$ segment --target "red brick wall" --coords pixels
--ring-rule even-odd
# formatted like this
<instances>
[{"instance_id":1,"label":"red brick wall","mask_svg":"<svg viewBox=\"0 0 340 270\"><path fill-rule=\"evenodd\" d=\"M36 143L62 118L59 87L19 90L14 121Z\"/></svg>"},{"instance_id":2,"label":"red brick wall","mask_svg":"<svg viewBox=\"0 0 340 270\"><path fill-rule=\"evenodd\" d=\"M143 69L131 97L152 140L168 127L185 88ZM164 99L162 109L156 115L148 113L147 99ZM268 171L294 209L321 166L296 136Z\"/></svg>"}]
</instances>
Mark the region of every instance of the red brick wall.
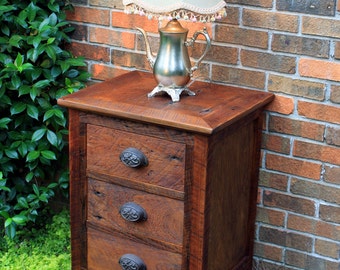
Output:
<instances>
[{"instance_id":1,"label":"red brick wall","mask_svg":"<svg viewBox=\"0 0 340 270\"><path fill-rule=\"evenodd\" d=\"M322 16L285 10L282 6L283 0L228 0L228 17L217 23L207 25L213 41L212 49L196 75L196 79L209 79L222 83L247 87L275 93L277 98L268 108L264 131L258 203L257 224L255 239L255 264L258 269L295 269L340 270L340 260L340 0L334 15ZM151 70L143 51L144 45L140 35L136 35L135 26L141 27L148 31L153 50L157 51L157 23L140 16L125 15L122 10L121 0L73 0L75 7L74 13L69 13L68 18L76 27L71 48L76 55L81 55L86 57L93 80L104 80L135 69ZM200 23L186 25L190 28L190 33L203 27ZM192 56L197 56L205 48L199 43Z\"/></svg>"}]
</instances>

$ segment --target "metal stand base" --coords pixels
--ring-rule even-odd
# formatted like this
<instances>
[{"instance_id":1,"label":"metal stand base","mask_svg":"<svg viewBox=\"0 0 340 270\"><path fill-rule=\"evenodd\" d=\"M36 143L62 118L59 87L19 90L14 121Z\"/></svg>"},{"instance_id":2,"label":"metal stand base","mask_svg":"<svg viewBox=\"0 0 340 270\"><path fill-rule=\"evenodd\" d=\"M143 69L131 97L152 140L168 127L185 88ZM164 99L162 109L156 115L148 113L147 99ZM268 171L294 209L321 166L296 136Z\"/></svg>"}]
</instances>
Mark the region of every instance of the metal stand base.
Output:
<instances>
[{"instance_id":1,"label":"metal stand base","mask_svg":"<svg viewBox=\"0 0 340 270\"><path fill-rule=\"evenodd\" d=\"M153 97L160 94L167 93L171 98L173 102L177 102L180 100L180 96L182 92L187 94L190 96L194 96L195 94L194 92L190 90L186 87L178 87L176 88L172 87L168 87L160 85L158 85L149 93L148 94L148 98Z\"/></svg>"}]
</instances>

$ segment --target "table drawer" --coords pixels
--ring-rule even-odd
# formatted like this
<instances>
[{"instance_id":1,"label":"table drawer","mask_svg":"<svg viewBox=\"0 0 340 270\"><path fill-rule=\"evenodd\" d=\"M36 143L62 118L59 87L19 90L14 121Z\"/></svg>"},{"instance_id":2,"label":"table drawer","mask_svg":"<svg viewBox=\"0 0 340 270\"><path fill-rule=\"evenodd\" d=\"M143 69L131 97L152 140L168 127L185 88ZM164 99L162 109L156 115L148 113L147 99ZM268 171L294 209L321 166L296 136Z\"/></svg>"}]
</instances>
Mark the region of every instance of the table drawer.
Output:
<instances>
[{"instance_id":1,"label":"table drawer","mask_svg":"<svg viewBox=\"0 0 340 270\"><path fill-rule=\"evenodd\" d=\"M184 201L167 198L141 191L115 185L100 181L89 179L88 186L88 221L94 224L137 236L140 238L147 238L162 243L169 243L179 250L182 250L183 240L184 206ZM146 220L136 220L136 205L146 212ZM131 208L130 202L134 204Z\"/></svg>"},{"instance_id":2,"label":"table drawer","mask_svg":"<svg viewBox=\"0 0 340 270\"><path fill-rule=\"evenodd\" d=\"M87 233L88 249L88 270L98 270L121 269L119 262L124 255L129 254L133 254L142 260L146 266L146 270L154 270L158 269L163 270L182 270L182 255L153 247L145 244L102 232L89 228ZM134 268L126 268L129 269L136 269Z\"/></svg>"},{"instance_id":3,"label":"table drawer","mask_svg":"<svg viewBox=\"0 0 340 270\"><path fill-rule=\"evenodd\" d=\"M112 176L130 180L142 182L183 192L184 190L185 166L185 158L186 148L185 144L178 143L161 139L154 137L141 135L130 132L127 132L90 124L87 124L87 169L91 171L107 174ZM134 148L141 152L145 155L148 164L137 168L133 167L129 167L122 162L120 158L121 154L128 148Z\"/></svg>"}]
</instances>

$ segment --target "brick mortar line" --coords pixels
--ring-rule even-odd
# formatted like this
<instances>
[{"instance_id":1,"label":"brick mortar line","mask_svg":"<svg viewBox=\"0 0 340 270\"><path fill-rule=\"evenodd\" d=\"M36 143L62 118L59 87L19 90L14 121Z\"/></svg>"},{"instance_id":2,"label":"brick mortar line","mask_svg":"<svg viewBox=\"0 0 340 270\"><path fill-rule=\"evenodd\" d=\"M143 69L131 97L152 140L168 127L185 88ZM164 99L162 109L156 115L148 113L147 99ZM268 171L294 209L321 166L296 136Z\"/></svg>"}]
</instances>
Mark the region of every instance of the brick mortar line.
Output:
<instances>
[{"instance_id":1,"label":"brick mortar line","mask_svg":"<svg viewBox=\"0 0 340 270\"><path fill-rule=\"evenodd\" d=\"M318 237L317 235L306 234L302 234L301 231L294 230L280 227L270 226L258 226L259 228L262 227L271 228L269 229L278 230L287 233L291 233L301 235L312 239L313 241L313 248L315 245L315 241L318 240L322 240L326 242L330 242L333 244L339 244L339 241L333 240L329 238L322 237ZM283 246L275 243L269 242L267 242L258 238L254 238L255 242L262 244L266 244L280 248L284 250L288 249L289 250L294 250L308 254L314 254L325 259L330 259L335 261L339 261L333 257L325 256L316 252L316 250L310 251L303 250L291 247ZM258 225L263 223L256 222ZM268 225L270 224L266 224L264 225Z\"/></svg>"},{"instance_id":2,"label":"brick mortar line","mask_svg":"<svg viewBox=\"0 0 340 270\"><path fill-rule=\"evenodd\" d=\"M331 163L318 160L311 159L309 158L305 158L294 156L289 154L289 155L277 152L275 152L271 150L265 149L266 152L272 154L274 154L281 157L288 158L301 161L305 161L316 164L321 164L319 165L325 164L329 164L337 166L339 166L340 165L333 164ZM291 175L295 176L300 177L300 176L293 174L289 174L287 175ZM340 148L338 147L333 147L336 148Z\"/></svg>"},{"instance_id":3,"label":"brick mortar line","mask_svg":"<svg viewBox=\"0 0 340 270\"><path fill-rule=\"evenodd\" d=\"M268 134L271 135L279 135L284 138L293 140L292 143L293 143L297 140L304 142L310 143L312 144L316 144L320 146L326 146L334 148L339 148L339 146L337 145L332 144L328 144L325 140L321 141L320 140L316 140L306 137L304 137L292 134L278 132L276 131L268 131ZM340 167L340 165L329 163L337 167ZM271 151L271 150L264 148L262 148L262 150ZM325 132L327 132L327 128L325 125ZM293 118L289 118L287 119L291 119ZM329 162L325 162L323 163L327 163ZM309 121L306 122L310 123ZM276 153L278 152L273 152Z\"/></svg>"},{"instance_id":4,"label":"brick mortar line","mask_svg":"<svg viewBox=\"0 0 340 270\"><path fill-rule=\"evenodd\" d=\"M317 78L309 78L301 76L298 75L300 74L292 74L292 76L285 74L277 72L272 71L268 71L268 75L272 75L282 77L286 79L290 79L294 81L299 81L315 83L323 84L324 85L325 95L324 100L319 100L310 98L300 95L296 95L289 93L277 91L273 91L267 90L270 92L275 94L286 95L293 98L297 98L300 100L307 101L322 102L324 105L327 100L330 104L334 104L336 107L338 103L333 103L330 99L331 86L335 86L339 84L332 83L331 81L319 79ZM326 96L327 92L329 92L328 95L327 94Z\"/></svg>"},{"instance_id":5,"label":"brick mortar line","mask_svg":"<svg viewBox=\"0 0 340 270\"><path fill-rule=\"evenodd\" d=\"M336 15L340 15L340 11L336 10L335 15L321 15L309 13L298 12L285 10L281 10L277 9L276 4L276 0L272 2L274 3L273 7L266 7L250 5L238 4L231 4L227 2L227 7L234 7L242 9L252 10L256 10L266 12L279 14L288 15L298 16L303 16L314 17L322 19L335 19L339 16Z\"/></svg>"},{"instance_id":6,"label":"brick mortar line","mask_svg":"<svg viewBox=\"0 0 340 270\"><path fill-rule=\"evenodd\" d=\"M262 227L280 231L288 234L291 233L300 235L309 238L316 240L321 240L335 244L339 244L339 241L329 238L315 234L313 234L306 232L300 231L296 229L292 229L287 227L288 226L283 227L274 225L268 223L264 223L260 221L255 222L259 225L258 228ZM278 244L273 243L264 241L257 238L255 240L261 243L268 243L272 245L275 245L280 247L293 249L298 250L300 250L292 247L282 246ZM334 224L336 226L340 226L338 224ZM300 215L304 218L306 216ZM314 220L318 221L318 218ZM308 253L310 251L304 251ZM267 209L271 209L273 208L269 208ZM332 226L333 224L330 223Z\"/></svg>"},{"instance_id":7,"label":"brick mortar line","mask_svg":"<svg viewBox=\"0 0 340 270\"><path fill-rule=\"evenodd\" d=\"M338 263L340 261L337 259L335 259L331 257L323 256L317 253L311 253L304 251L299 250L288 247L285 247L284 250L287 251L296 251L305 255L307 255L317 258L325 260L332 262ZM285 255L286 257L286 254Z\"/></svg>"},{"instance_id":8,"label":"brick mortar line","mask_svg":"<svg viewBox=\"0 0 340 270\"><path fill-rule=\"evenodd\" d=\"M339 259L335 259L334 257L325 256L320 254L315 251L311 252L306 251L290 247L282 246L274 243L262 241L258 239L257 238L255 243L264 244L266 244L274 247L282 249L282 256L283 262L281 263L285 263L286 252L289 251L297 252L302 254L316 258L317 258L328 261L335 262L335 263L339 262ZM262 257L258 255L254 255L254 257L262 258L268 260L272 262L278 262L276 261L272 261L269 259L265 257ZM301 268L296 268L299 269Z\"/></svg>"},{"instance_id":9,"label":"brick mortar line","mask_svg":"<svg viewBox=\"0 0 340 270\"><path fill-rule=\"evenodd\" d=\"M278 194L292 197L302 199L308 200L314 202L316 207L315 208L315 212L313 216L300 214L305 217L312 218L331 224L333 224L337 226L340 226L340 224L335 222L326 221L322 219L319 217L320 207L322 205L327 206L338 207L338 204L334 203L325 202L325 201L311 197L309 197L302 195L296 194L289 191L286 191L286 192L272 188L268 187L258 186L262 188L263 188L263 192L268 191L278 193ZM278 206L270 206L271 207L268 209L279 210L282 212L288 213L297 214L299 213L288 210L281 208L276 207ZM269 207L269 206L265 206L262 202L262 207ZM309 235L313 235L315 234L311 234ZM268 223L263 223L266 224Z\"/></svg>"},{"instance_id":10,"label":"brick mortar line","mask_svg":"<svg viewBox=\"0 0 340 270\"><path fill-rule=\"evenodd\" d=\"M283 270L286 268L281 268L282 267L283 267L287 266L284 261L282 262L273 261L269 259L260 257L253 256L264 262L266 262L274 265L280 267L280 268L278 269L276 270ZM289 265L288 264L289 270L304 270L300 268L299 268ZM268 268L261 268L266 266L260 266L260 268L259 269L255 268L255 270L271 270ZM261 263L260 260L259 262Z\"/></svg>"}]
</instances>

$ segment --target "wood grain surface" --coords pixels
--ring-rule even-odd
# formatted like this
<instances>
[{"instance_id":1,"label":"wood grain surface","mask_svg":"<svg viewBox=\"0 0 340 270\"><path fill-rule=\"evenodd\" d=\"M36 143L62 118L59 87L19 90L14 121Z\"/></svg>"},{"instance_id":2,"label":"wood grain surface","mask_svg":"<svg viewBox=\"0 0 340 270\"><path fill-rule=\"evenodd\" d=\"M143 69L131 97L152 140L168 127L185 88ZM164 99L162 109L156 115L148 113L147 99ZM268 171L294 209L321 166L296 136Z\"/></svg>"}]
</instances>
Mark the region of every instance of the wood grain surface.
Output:
<instances>
[{"instance_id":1,"label":"wood grain surface","mask_svg":"<svg viewBox=\"0 0 340 270\"><path fill-rule=\"evenodd\" d=\"M100 114L113 115L123 118L188 130L201 133L210 134L226 126L231 124L252 111L262 107L268 103L274 98L273 94L269 94L264 92L234 87L202 82L196 82L191 85L191 90L195 92L197 96L182 96L181 101L173 103L169 97L163 96L158 96L151 98L147 98L147 93L153 88L155 83L152 74L135 71L104 82L99 85L93 85L69 96L59 99L58 103L63 106Z\"/></svg>"}]
</instances>

